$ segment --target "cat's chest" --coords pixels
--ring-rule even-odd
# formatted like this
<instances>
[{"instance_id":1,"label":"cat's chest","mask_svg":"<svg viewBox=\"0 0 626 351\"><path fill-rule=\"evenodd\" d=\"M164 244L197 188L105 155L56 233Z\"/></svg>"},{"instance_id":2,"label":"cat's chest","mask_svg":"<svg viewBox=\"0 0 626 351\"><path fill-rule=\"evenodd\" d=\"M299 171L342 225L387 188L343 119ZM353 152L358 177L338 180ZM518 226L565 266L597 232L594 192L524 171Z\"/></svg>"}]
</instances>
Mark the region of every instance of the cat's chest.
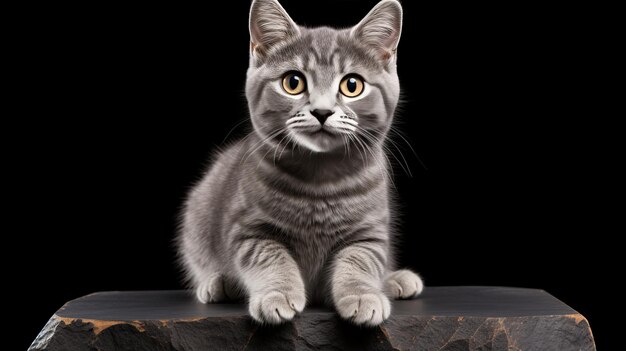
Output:
<instances>
[{"instance_id":1,"label":"cat's chest","mask_svg":"<svg viewBox=\"0 0 626 351\"><path fill-rule=\"evenodd\" d=\"M351 224L359 221L371 208L372 199L367 194L359 196L311 197L289 195L279 192L268 192L261 197L257 204L259 209L267 219L286 231L305 235L310 238L315 238L322 235L345 230Z\"/></svg>"},{"instance_id":2,"label":"cat's chest","mask_svg":"<svg viewBox=\"0 0 626 351\"><path fill-rule=\"evenodd\" d=\"M287 187L285 183L266 181L262 178L250 183L244 188L246 196L246 204L256 220L270 224L276 233L275 240L281 241L290 249L302 272L304 280L313 285L321 276L325 266L331 257L333 250L349 239L355 228L363 228L372 219L381 214L388 212L387 191L385 182L381 180L370 181L365 177L359 177L345 187L336 187L331 191L325 191L323 195L314 194L314 189L295 186Z\"/></svg>"},{"instance_id":3,"label":"cat's chest","mask_svg":"<svg viewBox=\"0 0 626 351\"><path fill-rule=\"evenodd\" d=\"M267 194L258 204L266 220L270 222L280 230L282 238L291 249L306 280L314 281L319 275L332 252L341 242L347 240L357 225L367 219L369 213L373 211L384 211L386 207L381 205L374 193L366 193L350 196L338 196L322 198L310 198L295 196L286 196L278 192Z\"/></svg>"},{"instance_id":4,"label":"cat's chest","mask_svg":"<svg viewBox=\"0 0 626 351\"><path fill-rule=\"evenodd\" d=\"M303 181L280 172L275 168L263 163L258 173L248 179L245 183L244 192L250 195L247 202L257 210L265 219L283 230L288 232L316 234L321 233L326 234L345 230L351 225L367 217L370 212L375 211L387 206L387 192L385 179L378 170L369 168L320 183Z\"/></svg>"}]
</instances>

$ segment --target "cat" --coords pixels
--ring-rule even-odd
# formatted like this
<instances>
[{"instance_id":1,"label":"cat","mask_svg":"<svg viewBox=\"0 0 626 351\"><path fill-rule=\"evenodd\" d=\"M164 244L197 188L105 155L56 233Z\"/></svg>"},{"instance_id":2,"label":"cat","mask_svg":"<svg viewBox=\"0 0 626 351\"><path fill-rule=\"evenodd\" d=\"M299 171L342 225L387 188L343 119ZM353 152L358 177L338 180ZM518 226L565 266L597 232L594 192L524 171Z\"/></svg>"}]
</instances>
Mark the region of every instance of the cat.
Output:
<instances>
[{"instance_id":1,"label":"cat","mask_svg":"<svg viewBox=\"0 0 626 351\"><path fill-rule=\"evenodd\" d=\"M182 265L199 301L208 303L247 298L250 316L260 323L277 324L290 320L310 302L332 305L341 317L358 325L377 326L390 316L390 299L413 298L423 291L423 282L417 274L407 269L395 270L393 246L393 198L389 189L391 181L383 145L393 119L400 91L396 67L396 49L401 35L402 9L398 0L382 0L355 26L349 29L308 28L297 25L276 0L253 0L250 12L250 58L245 89L253 131L250 135L222 151L202 179L190 193L186 202L178 242Z\"/></svg>"}]
</instances>

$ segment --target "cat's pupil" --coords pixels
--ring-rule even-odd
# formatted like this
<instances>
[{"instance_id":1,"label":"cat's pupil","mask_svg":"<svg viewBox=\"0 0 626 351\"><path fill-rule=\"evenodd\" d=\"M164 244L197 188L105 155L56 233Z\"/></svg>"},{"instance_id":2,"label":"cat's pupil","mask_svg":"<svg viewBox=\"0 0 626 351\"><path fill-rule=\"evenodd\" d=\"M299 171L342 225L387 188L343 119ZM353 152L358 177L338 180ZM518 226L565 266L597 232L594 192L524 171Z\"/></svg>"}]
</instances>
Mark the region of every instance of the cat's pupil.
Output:
<instances>
[{"instance_id":1,"label":"cat's pupil","mask_svg":"<svg viewBox=\"0 0 626 351\"><path fill-rule=\"evenodd\" d=\"M289 85L292 90L294 90L299 86L300 78L299 76L293 75L289 80Z\"/></svg>"},{"instance_id":2,"label":"cat's pupil","mask_svg":"<svg viewBox=\"0 0 626 351\"><path fill-rule=\"evenodd\" d=\"M348 90L352 93L356 91L357 87L357 80L354 78L349 78L347 84L347 86Z\"/></svg>"}]
</instances>

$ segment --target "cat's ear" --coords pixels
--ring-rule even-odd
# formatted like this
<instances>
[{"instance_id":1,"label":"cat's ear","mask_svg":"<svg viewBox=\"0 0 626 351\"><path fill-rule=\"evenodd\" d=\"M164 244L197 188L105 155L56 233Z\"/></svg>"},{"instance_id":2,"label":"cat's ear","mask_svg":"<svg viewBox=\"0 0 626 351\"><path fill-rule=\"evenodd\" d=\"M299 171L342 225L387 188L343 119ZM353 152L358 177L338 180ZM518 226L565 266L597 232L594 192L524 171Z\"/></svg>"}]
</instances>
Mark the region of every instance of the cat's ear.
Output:
<instances>
[{"instance_id":1,"label":"cat's ear","mask_svg":"<svg viewBox=\"0 0 626 351\"><path fill-rule=\"evenodd\" d=\"M275 0L253 0L250 12L249 26L251 41L251 54L255 56L258 55L263 56L273 47L281 42L300 34L300 31L297 25L290 17L281 5Z\"/></svg>"},{"instance_id":2,"label":"cat's ear","mask_svg":"<svg viewBox=\"0 0 626 351\"><path fill-rule=\"evenodd\" d=\"M395 56L401 33L402 25L402 8L398 0L382 0L366 15L364 19L351 30L351 34L358 42L367 46L376 51L380 58L386 61Z\"/></svg>"}]
</instances>

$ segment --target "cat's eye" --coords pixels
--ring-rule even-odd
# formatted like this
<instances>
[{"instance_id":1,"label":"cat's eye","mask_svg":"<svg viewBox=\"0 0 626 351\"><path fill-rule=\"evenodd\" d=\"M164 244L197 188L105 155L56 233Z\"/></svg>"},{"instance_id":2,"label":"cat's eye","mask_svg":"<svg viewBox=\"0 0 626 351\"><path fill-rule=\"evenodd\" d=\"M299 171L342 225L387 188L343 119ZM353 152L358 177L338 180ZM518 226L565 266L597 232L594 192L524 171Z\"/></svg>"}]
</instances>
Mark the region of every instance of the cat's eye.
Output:
<instances>
[{"instance_id":1,"label":"cat's eye","mask_svg":"<svg viewBox=\"0 0 626 351\"><path fill-rule=\"evenodd\" d=\"M296 72L289 72L283 77L282 84L283 89L289 94L296 95L300 94L306 90L306 81L303 74Z\"/></svg>"},{"instance_id":2,"label":"cat's eye","mask_svg":"<svg viewBox=\"0 0 626 351\"><path fill-rule=\"evenodd\" d=\"M344 95L348 97L354 97L358 96L363 92L364 88L364 82L362 78L357 75L352 74L345 77L340 83L340 92Z\"/></svg>"}]
</instances>

